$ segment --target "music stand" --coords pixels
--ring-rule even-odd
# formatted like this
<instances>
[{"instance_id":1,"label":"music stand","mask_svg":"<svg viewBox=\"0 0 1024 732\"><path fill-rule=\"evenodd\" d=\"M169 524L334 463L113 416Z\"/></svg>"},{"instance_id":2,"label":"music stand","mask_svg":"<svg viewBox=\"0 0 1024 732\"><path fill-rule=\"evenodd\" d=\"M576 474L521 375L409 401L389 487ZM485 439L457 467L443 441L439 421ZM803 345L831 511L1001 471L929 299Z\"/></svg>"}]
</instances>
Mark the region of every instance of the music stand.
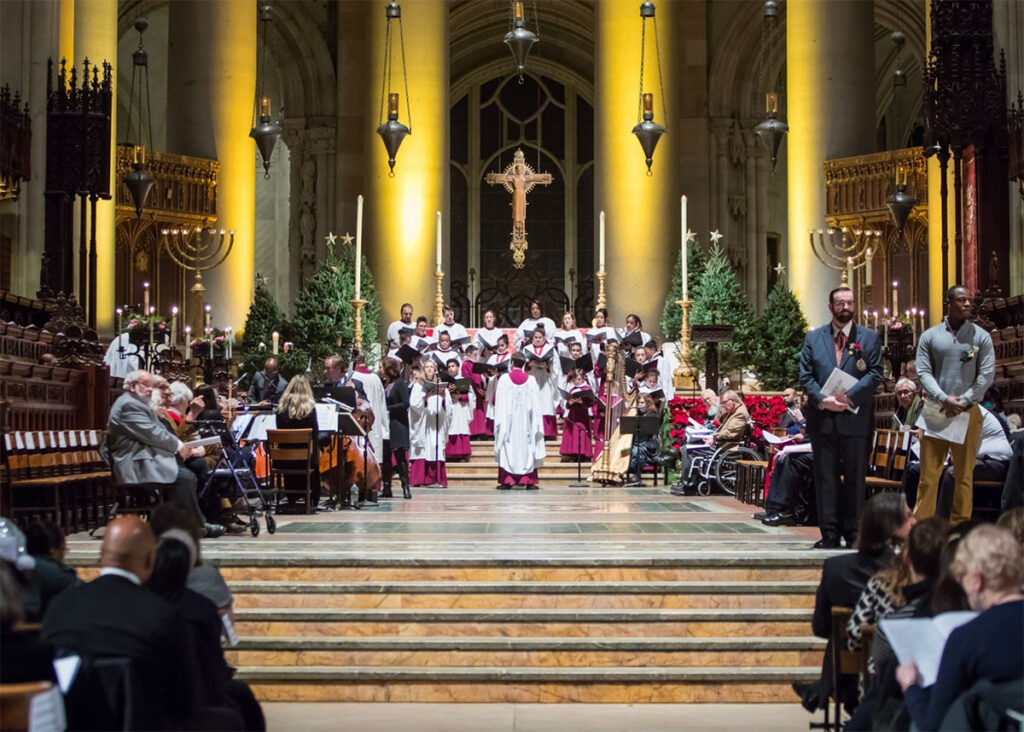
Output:
<instances>
[{"instance_id":1,"label":"music stand","mask_svg":"<svg viewBox=\"0 0 1024 732\"><path fill-rule=\"evenodd\" d=\"M622 416L619 425L621 434L633 434L630 452L632 461L632 448L636 443L638 439L658 435L660 431L661 421L660 415L644 415L640 416ZM643 486L642 470L643 466L638 465L637 475L638 483ZM655 472L655 481L658 476Z\"/></svg>"}]
</instances>

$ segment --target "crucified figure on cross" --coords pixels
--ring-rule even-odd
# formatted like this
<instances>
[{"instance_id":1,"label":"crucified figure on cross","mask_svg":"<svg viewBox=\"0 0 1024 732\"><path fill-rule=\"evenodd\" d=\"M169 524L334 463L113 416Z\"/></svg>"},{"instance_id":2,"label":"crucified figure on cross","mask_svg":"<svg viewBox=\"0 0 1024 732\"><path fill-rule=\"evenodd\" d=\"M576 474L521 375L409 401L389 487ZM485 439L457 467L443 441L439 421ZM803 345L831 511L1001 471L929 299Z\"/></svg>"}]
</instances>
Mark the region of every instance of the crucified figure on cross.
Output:
<instances>
[{"instance_id":1,"label":"crucified figure on cross","mask_svg":"<svg viewBox=\"0 0 1024 732\"><path fill-rule=\"evenodd\" d=\"M512 239L510 247L513 251L513 258L516 268L524 267L525 257L524 251L527 247L525 227L527 200L526 195L538 184L547 185L554 181L551 174L534 172L530 165L525 162L525 156L521 149L517 149L514 154L512 163L501 173L488 173L484 181L492 185L502 184L512 195L513 222Z\"/></svg>"}]
</instances>

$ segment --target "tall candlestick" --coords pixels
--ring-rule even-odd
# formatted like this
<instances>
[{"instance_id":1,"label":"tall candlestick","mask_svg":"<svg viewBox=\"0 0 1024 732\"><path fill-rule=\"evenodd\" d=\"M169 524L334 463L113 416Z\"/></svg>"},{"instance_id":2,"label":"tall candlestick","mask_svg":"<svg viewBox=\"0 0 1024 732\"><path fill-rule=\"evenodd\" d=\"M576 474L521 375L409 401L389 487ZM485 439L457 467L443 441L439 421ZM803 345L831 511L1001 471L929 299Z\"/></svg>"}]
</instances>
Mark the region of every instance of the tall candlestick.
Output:
<instances>
[{"instance_id":1,"label":"tall candlestick","mask_svg":"<svg viewBox=\"0 0 1024 732\"><path fill-rule=\"evenodd\" d=\"M191 357L191 326L187 325L184 327L185 357L186 363L190 361Z\"/></svg>"},{"instance_id":2,"label":"tall candlestick","mask_svg":"<svg viewBox=\"0 0 1024 732\"><path fill-rule=\"evenodd\" d=\"M681 198L681 236L682 240L681 253L682 301L688 301L688 233L687 210L687 198L684 194Z\"/></svg>"},{"instance_id":3,"label":"tall candlestick","mask_svg":"<svg viewBox=\"0 0 1024 732\"><path fill-rule=\"evenodd\" d=\"M143 281L143 312L148 314L150 306L150 283L147 281Z\"/></svg>"},{"instance_id":4,"label":"tall candlestick","mask_svg":"<svg viewBox=\"0 0 1024 732\"><path fill-rule=\"evenodd\" d=\"M149 307L146 314L150 316L149 321L149 345L152 349L154 342L154 322L153 317L155 313L155 309L153 307Z\"/></svg>"},{"instance_id":5,"label":"tall candlestick","mask_svg":"<svg viewBox=\"0 0 1024 732\"><path fill-rule=\"evenodd\" d=\"M279 352L279 333L275 331L272 334L272 353L275 357Z\"/></svg>"},{"instance_id":6,"label":"tall candlestick","mask_svg":"<svg viewBox=\"0 0 1024 732\"><path fill-rule=\"evenodd\" d=\"M854 271L853 258L848 256L847 261L847 283L851 289L854 285L853 279Z\"/></svg>"},{"instance_id":7,"label":"tall candlestick","mask_svg":"<svg viewBox=\"0 0 1024 732\"><path fill-rule=\"evenodd\" d=\"M362 194L357 197L357 217L356 240L355 267L355 299L361 299L361 261L363 209L364 201Z\"/></svg>"},{"instance_id":8,"label":"tall candlestick","mask_svg":"<svg viewBox=\"0 0 1024 732\"><path fill-rule=\"evenodd\" d=\"M436 271L442 271L442 215L440 211L436 211Z\"/></svg>"},{"instance_id":9,"label":"tall candlestick","mask_svg":"<svg viewBox=\"0 0 1024 732\"><path fill-rule=\"evenodd\" d=\"M177 346L177 321L178 309L176 306L172 306L171 313L172 313L171 326L171 332L170 337L171 347L174 348Z\"/></svg>"},{"instance_id":10,"label":"tall candlestick","mask_svg":"<svg viewBox=\"0 0 1024 732\"><path fill-rule=\"evenodd\" d=\"M919 311L921 329L922 335L927 327L925 317L925 311L923 309Z\"/></svg>"},{"instance_id":11,"label":"tall candlestick","mask_svg":"<svg viewBox=\"0 0 1024 732\"><path fill-rule=\"evenodd\" d=\"M211 327L211 312L212 308L211 305L207 304L204 309L205 311L204 327L208 329Z\"/></svg>"},{"instance_id":12,"label":"tall candlestick","mask_svg":"<svg viewBox=\"0 0 1024 732\"><path fill-rule=\"evenodd\" d=\"M892 315L894 319L898 316L899 311L898 306L898 291L899 281L892 281L892 292L893 308Z\"/></svg>"},{"instance_id":13,"label":"tall candlestick","mask_svg":"<svg viewBox=\"0 0 1024 732\"><path fill-rule=\"evenodd\" d=\"M873 255L872 250L869 246L866 251L865 283L865 285L870 287L872 284L872 261Z\"/></svg>"},{"instance_id":14,"label":"tall candlestick","mask_svg":"<svg viewBox=\"0 0 1024 732\"><path fill-rule=\"evenodd\" d=\"M605 212L601 210L599 217L599 265L598 269L603 272L605 269Z\"/></svg>"},{"instance_id":15,"label":"tall candlestick","mask_svg":"<svg viewBox=\"0 0 1024 732\"><path fill-rule=\"evenodd\" d=\"M214 347L213 328L207 328L206 331L209 347L209 358L212 360L214 357Z\"/></svg>"},{"instance_id":16,"label":"tall candlestick","mask_svg":"<svg viewBox=\"0 0 1024 732\"><path fill-rule=\"evenodd\" d=\"M122 318L123 312L122 308L116 308L115 312L116 314L116 326L117 324L116 332L119 337L122 330Z\"/></svg>"}]
</instances>

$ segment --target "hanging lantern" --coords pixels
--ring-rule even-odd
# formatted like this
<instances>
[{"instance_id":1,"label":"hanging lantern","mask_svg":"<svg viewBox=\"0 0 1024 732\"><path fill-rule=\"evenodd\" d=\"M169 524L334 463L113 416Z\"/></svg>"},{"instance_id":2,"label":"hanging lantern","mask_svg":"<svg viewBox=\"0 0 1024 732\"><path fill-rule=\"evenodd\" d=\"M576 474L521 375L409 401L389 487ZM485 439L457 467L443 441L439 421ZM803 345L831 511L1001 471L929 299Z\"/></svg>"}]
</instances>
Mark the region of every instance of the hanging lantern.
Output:
<instances>
[{"instance_id":1,"label":"hanging lantern","mask_svg":"<svg viewBox=\"0 0 1024 732\"><path fill-rule=\"evenodd\" d=\"M775 83L765 83L763 79L764 70L770 66L774 53L775 26L778 16L778 0L765 0L763 10L762 35L758 66L758 88L767 88L765 95L765 104L766 118L754 128L755 133L765 146L770 156L772 174L776 170L779 148L789 128L785 122L779 119L779 94L776 90Z\"/></svg>"},{"instance_id":2,"label":"hanging lantern","mask_svg":"<svg viewBox=\"0 0 1024 732\"><path fill-rule=\"evenodd\" d=\"M145 148L138 144L134 149L132 170L122 178L131 195L137 216L141 218L142 211L149 194L155 184L155 180L145 163Z\"/></svg>"},{"instance_id":3,"label":"hanging lantern","mask_svg":"<svg viewBox=\"0 0 1024 732\"><path fill-rule=\"evenodd\" d=\"M263 5L260 10L260 43L258 53L258 83L256 100L254 104L254 123L249 135L255 141L261 156L266 178L269 178L269 170L274 149L282 131L280 123L271 121L270 100L264 91L265 83L265 75L266 37L268 26L272 21L272 10L270 5Z\"/></svg>"},{"instance_id":4,"label":"hanging lantern","mask_svg":"<svg viewBox=\"0 0 1024 732\"><path fill-rule=\"evenodd\" d=\"M126 136L133 148L133 159L132 170L124 175L122 180L128 189L134 205L137 217L141 218L142 212L149 194L154 186L155 181L147 166L145 156L145 145L143 141L143 130L149 130L149 144L152 149L152 128L149 96L148 55L143 46L143 33L148 27L148 21L144 18L138 18L133 25L139 33L139 45L132 55L133 62L126 128ZM132 125L133 117L136 121L137 135L133 138ZM147 124L143 124L143 94L145 94L145 113Z\"/></svg>"},{"instance_id":5,"label":"hanging lantern","mask_svg":"<svg viewBox=\"0 0 1024 732\"><path fill-rule=\"evenodd\" d=\"M401 9L397 2L393 1L386 8L385 62L383 72L380 123L376 131L383 141L388 155L389 177L395 177L394 168L399 147L406 136L412 134L411 107L408 112L409 124L405 125L398 120L399 102L399 93L390 90L393 66L393 52L392 21L397 20L402 66L402 77L408 108L409 100ZM384 99L384 91L387 91L388 109L387 119L385 122L383 113Z\"/></svg>"},{"instance_id":6,"label":"hanging lantern","mask_svg":"<svg viewBox=\"0 0 1024 732\"><path fill-rule=\"evenodd\" d=\"M526 26L524 15L524 6L522 0L512 0L512 29L504 36L504 42L510 49L518 71L520 84L524 82L524 71L527 58L532 47L540 38Z\"/></svg>"},{"instance_id":7,"label":"hanging lantern","mask_svg":"<svg viewBox=\"0 0 1024 732\"><path fill-rule=\"evenodd\" d=\"M653 93L644 92L645 53L646 47L646 24L649 17L652 22L657 66L659 71L658 82L662 101L663 117L667 118L664 103L665 98L660 71L661 67L660 52L657 37L657 27L654 4L649 0L644 0L640 9L642 24L641 38L640 87L641 92L637 123L632 131L639 141L644 152L648 176L652 175L653 154L658 142L667 130L663 125L654 122L653 103Z\"/></svg>"},{"instance_id":8,"label":"hanging lantern","mask_svg":"<svg viewBox=\"0 0 1024 732\"><path fill-rule=\"evenodd\" d=\"M755 127L755 132L767 149L770 156L773 174L776 168L778 153L782 141L789 129L787 124L777 118L778 110L778 98L776 93L771 92L766 95L766 112L767 118Z\"/></svg>"},{"instance_id":9,"label":"hanging lantern","mask_svg":"<svg viewBox=\"0 0 1024 732\"><path fill-rule=\"evenodd\" d=\"M907 186L905 182L897 182L895 191L887 197L886 204L891 216L892 220L898 231L899 236L902 237L903 231L910 215L918 202L915 196L907 190Z\"/></svg>"}]
</instances>

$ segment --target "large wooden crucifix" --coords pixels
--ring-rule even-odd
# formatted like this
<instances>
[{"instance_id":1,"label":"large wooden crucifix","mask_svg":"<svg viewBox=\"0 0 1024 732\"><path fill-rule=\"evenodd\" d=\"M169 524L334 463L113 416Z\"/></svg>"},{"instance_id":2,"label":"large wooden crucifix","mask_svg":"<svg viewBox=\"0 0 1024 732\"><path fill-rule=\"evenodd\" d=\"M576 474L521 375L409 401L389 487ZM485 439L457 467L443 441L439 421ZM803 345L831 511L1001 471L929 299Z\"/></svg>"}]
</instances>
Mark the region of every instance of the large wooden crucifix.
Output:
<instances>
[{"instance_id":1,"label":"large wooden crucifix","mask_svg":"<svg viewBox=\"0 0 1024 732\"><path fill-rule=\"evenodd\" d=\"M512 163L501 173L488 173L484 180L489 184L494 185L501 184L512 194L513 226L510 248L513 252L513 263L516 268L523 268L525 264L525 252L527 245L525 227L527 202L526 195L538 184L547 185L553 182L552 174L545 173L537 173L526 163L524 154L521 149L517 149L514 154Z\"/></svg>"}]
</instances>

